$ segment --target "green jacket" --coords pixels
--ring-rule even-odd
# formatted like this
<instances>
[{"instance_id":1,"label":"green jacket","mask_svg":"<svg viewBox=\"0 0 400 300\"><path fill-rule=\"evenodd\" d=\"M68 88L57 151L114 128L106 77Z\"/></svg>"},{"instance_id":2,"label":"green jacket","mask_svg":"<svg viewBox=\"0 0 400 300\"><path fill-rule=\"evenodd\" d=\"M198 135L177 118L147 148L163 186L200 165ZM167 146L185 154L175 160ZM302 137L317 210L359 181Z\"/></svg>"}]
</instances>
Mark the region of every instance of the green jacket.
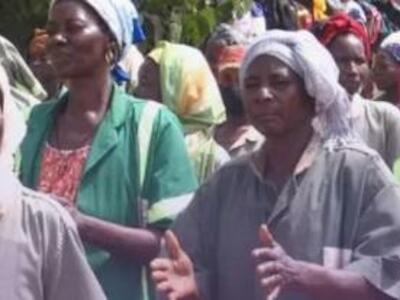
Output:
<instances>
[{"instance_id":1,"label":"green jacket","mask_svg":"<svg viewBox=\"0 0 400 300\"><path fill-rule=\"evenodd\" d=\"M113 90L110 108L98 129L91 147L90 153L85 165L76 201L79 210L85 214L130 227L138 227L138 186L139 182L137 130L141 112L146 102L135 99L115 87ZM162 107L155 120L149 149L147 169L141 197L149 201L148 222L149 226L164 229L185 206L190 198L190 194L198 187L187 153L182 130L177 119L166 108ZM113 257L110 253L97 248L86 245L87 256L91 265L110 300L125 300L140 299L140 274L141 266L125 259ZM28 123L28 132L22 146L21 179L25 186L36 189L38 185L43 147L53 129L55 117L60 107L68 101L68 94L59 100L44 103L34 108Z\"/></svg>"}]
</instances>

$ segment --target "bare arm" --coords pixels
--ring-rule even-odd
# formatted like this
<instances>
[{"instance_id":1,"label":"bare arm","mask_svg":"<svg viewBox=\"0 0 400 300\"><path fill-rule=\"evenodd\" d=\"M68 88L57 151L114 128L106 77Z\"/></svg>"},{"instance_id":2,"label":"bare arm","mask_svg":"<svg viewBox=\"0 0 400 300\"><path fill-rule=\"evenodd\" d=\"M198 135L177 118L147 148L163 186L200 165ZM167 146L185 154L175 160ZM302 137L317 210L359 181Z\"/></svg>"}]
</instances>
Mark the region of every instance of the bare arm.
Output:
<instances>
[{"instance_id":1,"label":"bare arm","mask_svg":"<svg viewBox=\"0 0 400 300\"><path fill-rule=\"evenodd\" d=\"M316 264L296 260L287 255L280 245L274 241L266 226L262 225L260 229L260 240L263 247L253 251L253 255L256 260L257 266L257 273L261 285L266 294L268 300L274 300L279 296L280 292L286 289L293 289L309 295L315 299L328 300L352 300L356 299L371 300L392 300L394 299L378 290L359 274L343 270L330 269Z\"/></svg>"},{"instance_id":2,"label":"bare arm","mask_svg":"<svg viewBox=\"0 0 400 300\"><path fill-rule=\"evenodd\" d=\"M317 265L308 263L298 262L300 271L296 284L308 294L316 299L333 300L339 299L344 300L362 299L365 300L392 300L392 298L379 291L366 281L361 275L343 270L338 270L330 269Z\"/></svg>"},{"instance_id":3,"label":"bare arm","mask_svg":"<svg viewBox=\"0 0 400 300\"><path fill-rule=\"evenodd\" d=\"M158 255L160 248L160 241L162 233L155 230L131 228L98 219L90 216L80 215L78 218L77 222L80 235L83 241L108 251L116 255L134 259L137 263L145 264L149 262Z\"/></svg>"}]
</instances>

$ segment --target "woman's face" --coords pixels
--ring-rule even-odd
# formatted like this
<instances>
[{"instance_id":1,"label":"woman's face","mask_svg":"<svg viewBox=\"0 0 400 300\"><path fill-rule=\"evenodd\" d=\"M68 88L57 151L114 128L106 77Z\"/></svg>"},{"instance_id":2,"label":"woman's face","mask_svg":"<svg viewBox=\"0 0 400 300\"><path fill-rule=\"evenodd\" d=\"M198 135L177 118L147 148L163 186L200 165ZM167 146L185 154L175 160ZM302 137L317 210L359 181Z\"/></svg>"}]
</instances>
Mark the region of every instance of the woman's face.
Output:
<instances>
[{"instance_id":1,"label":"woman's face","mask_svg":"<svg viewBox=\"0 0 400 300\"><path fill-rule=\"evenodd\" d=\"M396 63L396 62L390 55L390 54L380 50L377 54L374 60L373 67L373 77L375 82L377 86L380 90L390 90L396 88L398 74L400 74L400 64Z\"/></svg>"},{"instance_id":2,"label":"woman's face","mask_svg":"<svg viewBox=\"0 0 400 300\"><path fill-rule=\"evenodd\" d=\"M275 58L267 55L263 55L255 59L248 68L244 81L243 96L246 110L250 121L260 132L268 138L278 137L282 137L291 133L298 128L307 125L311 125L311 121L314 114L314 102L306 93L303 82L286 64Z\"/></svg>"},{"instance_id":3,"label":"woman's face","mask_svg":"<svg viewBox=\"0 0 400 300\"><path fill-rule=\"evenodd\" d=\"M350 95L357 93L361 88L364 82L367 80L369 72L368 61L365 52L364 46L361 40L353 34L348 34L339 36L333 40L329 46L329 49L335 60L339 68L340 72L339 80L342 85Z\"/></svg>"},{"instance_id":4,"label":"woman's face","mask_svg":"<svg viewBox=\"0 0 400 300\"><path fill-rule=\"evenodd\" d=\"M135 95L140 98L145 99L149 99L157 101L162 103L162 95L160 77L160 72L159 67L151 58L146 58L145 61L140 68L139 73L139 78L138 85L135 91Z\"/></svg>"},{"instance_id":5,"label":"woman's face","mask_svg":"<svg viewBox=\"0 0 400 300\"><path fill-rule=\"evenodd\" d=\"M110 37L102 26L95 14L88 9L85 5L78 2L79 1L61 1L56 4L50 12L48 26L49 41L48 46L48 51L49 57L59 77L63 79L68 79L76 77L86 77L108 68L109 64L106 59L106 54L109 50L111 41Z\"/></svg>"}]
</instances>

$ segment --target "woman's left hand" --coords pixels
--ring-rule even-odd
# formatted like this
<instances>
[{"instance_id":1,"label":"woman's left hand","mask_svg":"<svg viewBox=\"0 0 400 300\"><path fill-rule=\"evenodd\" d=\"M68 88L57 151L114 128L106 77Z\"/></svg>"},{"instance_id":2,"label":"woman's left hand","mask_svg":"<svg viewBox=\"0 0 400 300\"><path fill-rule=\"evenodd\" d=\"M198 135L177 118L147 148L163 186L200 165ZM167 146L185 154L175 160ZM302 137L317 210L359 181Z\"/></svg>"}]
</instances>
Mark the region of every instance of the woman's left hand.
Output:
<instances>
[{"instance_id":1,"label":"woman's left hand","mask_svg":"<svg viewBox=\"0 0 400 300\"><path fill-rule=\"evenodd\" d=\"M277 242L275 242L266 225L261 225L259 232L259 236L262 247L254 250L252 254L256 261L256 271L262 288L265 292L267 300L272 300L277 299L283 290L294 287L300 276L301 263L298 262L290 257Z\"/></svg>"}]
</instances>

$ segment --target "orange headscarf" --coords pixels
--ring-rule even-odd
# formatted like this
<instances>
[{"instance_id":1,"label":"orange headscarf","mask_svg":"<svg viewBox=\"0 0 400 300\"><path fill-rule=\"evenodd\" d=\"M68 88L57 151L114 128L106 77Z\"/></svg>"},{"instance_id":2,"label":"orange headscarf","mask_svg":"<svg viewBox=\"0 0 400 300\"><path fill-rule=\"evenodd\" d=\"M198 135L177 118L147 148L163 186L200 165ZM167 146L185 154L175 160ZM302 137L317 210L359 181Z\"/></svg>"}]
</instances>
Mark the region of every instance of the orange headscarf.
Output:
<instances>
[{"instance_id":1,"label":"orange headscarf","mask_svg":"<svg viewBox=\"0 0 400 300\"><path fill-rule=\"evenodd\" d=\"M35 58L39 58L44 56L46 52L47 43L48 43L49 36L46 30L38 28L34 30L34 34L30 42L29 49L29 57Z\"/></svg>"}]
</instances>

